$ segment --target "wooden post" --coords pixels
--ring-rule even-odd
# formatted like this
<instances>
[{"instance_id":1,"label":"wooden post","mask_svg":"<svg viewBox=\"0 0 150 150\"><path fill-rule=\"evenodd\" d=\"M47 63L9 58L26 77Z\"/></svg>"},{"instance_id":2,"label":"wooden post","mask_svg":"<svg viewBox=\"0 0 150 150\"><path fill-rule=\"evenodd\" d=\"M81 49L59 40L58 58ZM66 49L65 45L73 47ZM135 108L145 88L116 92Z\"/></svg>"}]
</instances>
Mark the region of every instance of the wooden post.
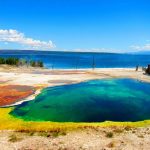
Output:
<instances>
[{"instance_id":1,"label":"wooden post","mask_svg":"<svg viewBox=\"0 0 150 150\"><path fill-rule=\"evenodd\" d=\"M140 67L136 66L136 71L138 71L138 68Z\"/></svg>"},{"instance_id":2,"label":"wooden post","mask_svg":"<svg viewBox=\"0 0 150 150\"><path fill-rule=\"evenodd\" d=\"M54 70L54 66L55 60L53 58L52 61L51 69Z\"/></svg>"},{"instance_id":3,"label":"wooden post","mask_svg":"<svg viewBox=\"0 0 150 150\"><path fill-rule=\"evenodd\" d=\"M95 58L93 54L93 56L92 67L94 71L96 65L95 62Z\"/></svg>"},{"instance_id":4,"label":"wooden post","mask_svg":"<svg viewBox=\"0 0 150 150\"><path fill-rule=\"evenodd\" d=\"M78 67L79 59L77 56L76 61L76 65L75 68L77 72Z\"/></svg>"}]
</instances>

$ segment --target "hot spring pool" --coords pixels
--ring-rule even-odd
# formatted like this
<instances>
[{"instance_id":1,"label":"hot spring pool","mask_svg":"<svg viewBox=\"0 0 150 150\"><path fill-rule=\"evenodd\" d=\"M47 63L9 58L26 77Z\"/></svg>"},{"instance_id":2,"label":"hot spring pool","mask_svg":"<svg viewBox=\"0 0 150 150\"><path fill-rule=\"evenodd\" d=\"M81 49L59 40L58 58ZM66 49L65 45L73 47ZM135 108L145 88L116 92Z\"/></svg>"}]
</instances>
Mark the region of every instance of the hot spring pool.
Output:
<instances>
[{"instance_id":1,"label":"hot spring pool","mask_svg":"<svg viewBox=\"0 0 150 150\"><path fill-rule=\"evenodd\" d=\"M150 83L141 82L136 80L128 79L107 79L103 80L93 80L76 84L60 86L45 88L33 101L25 102L23 104L16 106L14 110L11 113L11 115L21 118L25 120L40 121L68 122L100 122L108 120L113 121L138 121L143 120L150 119Z\"/></svg>"}]
</instances>

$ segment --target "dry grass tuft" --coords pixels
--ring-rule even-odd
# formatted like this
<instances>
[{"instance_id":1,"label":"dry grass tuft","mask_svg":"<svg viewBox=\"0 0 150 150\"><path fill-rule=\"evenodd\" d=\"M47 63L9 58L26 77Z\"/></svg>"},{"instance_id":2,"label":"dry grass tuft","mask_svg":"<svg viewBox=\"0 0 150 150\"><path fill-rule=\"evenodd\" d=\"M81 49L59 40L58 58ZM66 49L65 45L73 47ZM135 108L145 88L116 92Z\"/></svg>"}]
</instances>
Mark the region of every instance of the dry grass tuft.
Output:
<instances>
[{"instance_id":1,"label":"dry grass tuft","mask_svg":"<svg viewBox=\"0 0 150 150\"><path fill-rule=\"evenodd\" d=\"M113 141L111 142L106 146L109 148L114 148L115 147L115 143Z\"/></svg>"},{"instance_id":2,"label":"dry grass tuft","mask_svg":"<svg viewBox=\"0 0 150 150\"><path fill-rule=\"evenodd\" d=\"M106 135L106 137L111 138L115 135L111 132L107 132Z\"/></svg>"},{"instance_id":3,"label":"dry grass tuft","mask_svg":"<svg viewBox=\"0 0 150 150\"><path fill-rule=\"evenodd\" d=\"M8 141L13 142L17 142L22 140L22 138L17 136L16 134L12 134L11 136L10 134Z\"/></svg>"}]
</instances>

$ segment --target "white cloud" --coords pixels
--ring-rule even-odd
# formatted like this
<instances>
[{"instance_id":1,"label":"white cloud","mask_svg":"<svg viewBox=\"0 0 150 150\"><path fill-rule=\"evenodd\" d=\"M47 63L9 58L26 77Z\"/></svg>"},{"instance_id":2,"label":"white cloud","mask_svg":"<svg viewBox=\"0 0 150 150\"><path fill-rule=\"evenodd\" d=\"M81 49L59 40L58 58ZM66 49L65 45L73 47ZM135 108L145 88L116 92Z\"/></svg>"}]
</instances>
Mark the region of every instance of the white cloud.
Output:
<instances>
[{"instance_id":1,"label":"white cloud","mask_svg":"<svg viewBox=\"0 0 150 150\"><path fill-rule=\"evenodd\" d=\"M149 43L142 46L136 45L129 46L134 50L142 50L147 51L148 50L149 52L150 48L150 44Z\"/></svg>"},{"instance_id":2,"label":"white cloud","mask_svg":"<svg viewBox=\"0 0 150 150\"><path fill-rule=\"evenodd\" d=\"M18 32L20 31L10 29L8 30L2 30L1 28L0 33L0 41L6 43L15 43L20 44L24 46L28 46L31 49L41 49L46 50L50 49L55 48L55 46L52 42L52 41L45 42L47 41L45 41L35 40L31 38L26 37L24 34L25 33Z\"/></svg>"}]
</instances>

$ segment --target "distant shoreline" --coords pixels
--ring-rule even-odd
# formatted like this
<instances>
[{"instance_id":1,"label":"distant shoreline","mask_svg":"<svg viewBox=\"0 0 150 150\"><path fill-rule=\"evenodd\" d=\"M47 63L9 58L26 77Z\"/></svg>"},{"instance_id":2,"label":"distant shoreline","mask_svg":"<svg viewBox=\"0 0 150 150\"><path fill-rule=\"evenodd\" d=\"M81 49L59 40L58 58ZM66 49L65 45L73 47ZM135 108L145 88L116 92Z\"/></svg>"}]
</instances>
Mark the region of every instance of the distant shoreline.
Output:
<instances>
[{"instance_id":1,"label":"distant shoreline","mask_svg":"<svg viewBox=\"0 0 150 150\"><path fill-rule=\"evenodd\" d=\"M20 52L24 51L37 52L50 52L54 53L52 52L57 53L57 52L60 53L96 53L101 54L105 53L106 54L127 54L131 55L129 54L133 55L131 54L136 55L150 55L150 51L141 51L133 52L135 51L131 52L107 52L103 51L99 52L95 51L72 51L74 50L70 51L72 50L69 51L65 50L67 51L63 50L50 50L52 51L46 50L36 50L30 49L32 50L26 49L27 50L15 49L0 49L0 52L5 52L3 51L8 52L13 51L13 52L15 51L18 52L16 51Z\"/></svg>"}]
</instances>

